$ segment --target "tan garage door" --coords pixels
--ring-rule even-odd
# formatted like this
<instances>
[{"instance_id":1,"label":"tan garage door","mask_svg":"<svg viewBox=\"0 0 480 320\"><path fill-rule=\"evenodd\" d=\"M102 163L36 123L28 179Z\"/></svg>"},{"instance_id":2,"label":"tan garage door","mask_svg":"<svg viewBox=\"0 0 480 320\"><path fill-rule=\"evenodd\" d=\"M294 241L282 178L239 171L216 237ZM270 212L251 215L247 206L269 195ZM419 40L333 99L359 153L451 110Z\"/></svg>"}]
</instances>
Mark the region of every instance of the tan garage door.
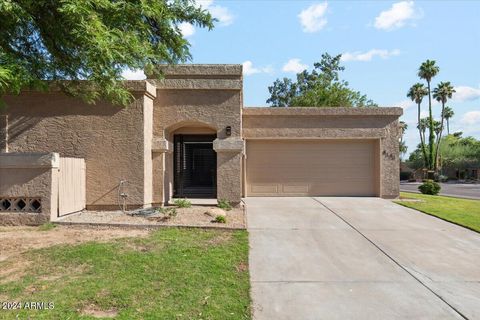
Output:
<instances>
[{"instance_id":1,"label":"tan garage door","mask_svg":"<svg viewBox=\"0 0 480 320\"><path fill-rule=\"evenodd\" d=\"M263 140L248 140L247 145L246 172L246 196L378 196L378 143L374 140L311 140L307 141Z\"/></svg>"}]
</instances>

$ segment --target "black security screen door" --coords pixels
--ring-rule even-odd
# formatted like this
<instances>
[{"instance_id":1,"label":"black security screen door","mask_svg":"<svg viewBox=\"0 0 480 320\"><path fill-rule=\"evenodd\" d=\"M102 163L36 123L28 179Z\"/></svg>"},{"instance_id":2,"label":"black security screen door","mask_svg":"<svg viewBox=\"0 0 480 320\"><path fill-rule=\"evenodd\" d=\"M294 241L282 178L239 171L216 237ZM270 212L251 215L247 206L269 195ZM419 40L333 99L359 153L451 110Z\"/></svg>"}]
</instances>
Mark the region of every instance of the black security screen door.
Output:
<instances>
[{"instance_id":1,"label":"black security screen door","mask_svg":"<svg viewBox=\"0 0 480 320\"><path fill-rule=\"evenodd\" d=\"M217 137L214 135L175 135L174 138L174 197L207 198L216 198L216 153L213 149L213 140Z\"/></svg>"}]
</instances>

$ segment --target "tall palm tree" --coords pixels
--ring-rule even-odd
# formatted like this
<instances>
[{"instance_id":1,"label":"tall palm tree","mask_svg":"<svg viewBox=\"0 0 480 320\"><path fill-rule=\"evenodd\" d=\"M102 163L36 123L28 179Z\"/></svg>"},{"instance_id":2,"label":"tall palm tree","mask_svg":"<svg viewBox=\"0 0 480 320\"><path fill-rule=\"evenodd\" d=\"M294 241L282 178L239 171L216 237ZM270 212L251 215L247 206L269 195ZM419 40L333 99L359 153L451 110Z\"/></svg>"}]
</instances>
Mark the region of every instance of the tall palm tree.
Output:
<instances>
[{"instance_id":1,"label":"tall palm tree","mask_svg":"<svg viewBox=\"0 0 480 320\"><path fill-rule=\"evenodd\" d=\"M439 72L439 68L434 60L427 60L422 63L419 69L418 74L419 77L427 81L427 85L429 101L429 162L428 160L429 169L433 171L435 164L434 144L435 142L434 127L432 111L431 94L431 82L432 78L436 76Z\"/></svg>"},{"instance_id":2,"label":"tall palm tree","mask_svg":"<svg viewBox=\"0 0 480 320\"><path fill-rule=\"evenodd\" d=\"M421 109L421 104L424 96L425 96L429 93L422 83L416 83L408 90L407 97L408 97L417 104L417 127L419 130L420 139L422 151L424 158L424 163L425 167L429 167L428 162L428 158L426 153L425 144L425 140L419 125L421 121L420 117Z\"/></svg>"},{"instance_id":3,"label":"tall palm tree","mask_svg":"<svg viewBox=\"0 0 480 320\"><path fill-rule=\"evenodd\" d=\"M405 154L407 150L407 146L405 144L404 139L403 141L404 135L405 133L408 128L408 124L406 122L402 121L400 121L399 124L400 129L400 133L399 150L401 155Z\"/></svg>"},{"instance_id":4,"label":"tall palm tree","mask_svg":"<svg viewBox=\"0 0 480 320\"><path fill-rule=\"evenodd\" d=\"M450 134L449 127L449 121L454 115L455 114L452 108L448 106L447 105L444 109L443 116L446 121L447 127L447 132L448 136Z\"/></svg>"},{"instance_id":5,"label":"tall palm tree","mask_svg":"<svg viewBox=\"0 0 480 320\"><path fill-rule=\"evenodd\" d=\"M445 113L445 105L448 100L452 98L452 94L456 92L450 82L440 82L437 86L433 91L433 96L436 100L442 104L441 118L439 132L437 136L435 155L435 165L434 169L436 172L437 168L438 152L441 138L443 130L444 119Z\"/></svg>"},{"instance_id":6,"label":"tall palm tree","mask_svg":"<svg viewBox=\"0 0 480 320\"><path fill-rule=\"evenodd\" d=\"M424 118L421 118L417 127L421 133L423 139L425 140L425 134L426 130L429 126L429 121L428 117Z\"/></svg>"}]
</instances>

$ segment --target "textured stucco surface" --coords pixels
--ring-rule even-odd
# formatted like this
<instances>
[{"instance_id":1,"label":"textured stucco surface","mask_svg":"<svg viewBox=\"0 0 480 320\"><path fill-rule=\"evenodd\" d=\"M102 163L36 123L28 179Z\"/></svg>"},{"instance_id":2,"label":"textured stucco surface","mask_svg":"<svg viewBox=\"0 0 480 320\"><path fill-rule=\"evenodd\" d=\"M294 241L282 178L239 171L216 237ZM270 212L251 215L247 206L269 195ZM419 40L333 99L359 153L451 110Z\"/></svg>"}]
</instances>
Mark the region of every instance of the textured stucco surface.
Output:
<instances>
[{"instance_id":1,"label":"textured stucco surface","mask_svg":"<svg viewBox=\"0 0 480 320\"><path fill-rule=\"evenodd\" d=\"M0 113L0 152L8 152L7 145L7 140L8 138L7 133L8 119L6 115L1 115Z\"/></svg>"},{"instance_id":2,"label":"textured stucco surface","mask_svg":"<svg viewBox=\"0 0 480 320\"><path fill-rule=\"evenodd\" d=\"M0 212L0 225L38 225L46 222L57 215L58 175L58 155L50 154L30 154L22 155L18 154L14 155L8 154L0 154L0 198L16 197L41 198L42 204L42 209L41 213L14 212ZM12 158L18 162L17 168L12 161Z\"/></svg>"},{"instance_id":3,"label":"textured stucco surface","mask_svg":"<svg viewBox=\"0 0 480 320\"><path fill-rule=\"evenodd\" d=\"M153 197L154 203L164 203L170 200L173 189L173 152L165 147L172 143L174 135L178 133L189 134L216 133L218 139L241 139L242 78L240 65L217 65L211 66L197 65L163 69L165 80L148 80L158 83L157 97L154 101L153 133L154 141L165 141L155 143L159 148L154 151L153 157L154 193ZM241 150L217 150L217 197L238 203L241 199ZM196 86L180 86L175 89L161 85L166 81L173 81L179 83L194 83ZM227 126L231 126L231 137L227 137L225 130ZM225 86L222 84L235 82L240 85L232 87Z\"/></svg>"},{"instance_id":4,"label":"textured stucco surface","mask_svg":"<svg viewBox=\"0 0 480 320\"><path fill-rule=\"evenodd\" d=\"M8 147L10 152L57 152L63 157L85 158L86 164L86 176L87 206L91 208L118 208L118 188L120 180L127 180L124 190L128 195L127 204L142 206L151 201L146 175L151 157L148 140L145 136L145 114L147 119L151 113L151 106L143 106L149 98L143 93L134 92L136 100L128 107L120 107L101 102L94 105L88 105L77 99L70 98L59 92L42 93L38 92L25 92L18 96L6 96L7 109L2 112L7 114L9 119L8 134ZM147 96L154 97L155 91ZM151 177L151 170L147 176Z\"/></svg>"},{"instance_id":5,"label":"textured stucco surface","mask_svg":"<svg viewBox=\"0 0 480 320\"><path fill-rule=\"evenodd\" d=\"M394 198L399 196L399 161L398 140L399 136L398 119L402 112L401 108L366 108L360 109L340 108L243 108L243 139L250 139L378 139L380 163L380 195L385 198Z\"/></svg>"}]
</instances>

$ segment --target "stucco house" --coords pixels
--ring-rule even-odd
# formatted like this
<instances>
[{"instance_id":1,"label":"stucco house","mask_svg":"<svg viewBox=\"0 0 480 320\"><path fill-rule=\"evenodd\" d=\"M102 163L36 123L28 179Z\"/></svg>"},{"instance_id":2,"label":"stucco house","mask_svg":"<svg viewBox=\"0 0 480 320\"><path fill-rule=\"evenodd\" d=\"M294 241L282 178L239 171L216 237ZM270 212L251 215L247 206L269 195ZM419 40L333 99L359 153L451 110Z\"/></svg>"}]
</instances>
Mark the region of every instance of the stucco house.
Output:
<instances>
[{"instance_id":1,"label":"stucco house","mask_svg":"<svg viewBox=\"0 0 480 320\"><path fill-rule=\"evenodd\" d=\"M37 197L21 186L28 180L17 182L7 177L18 162L11 157L27 154L36 165L43 163L54 168L56 160L44 155L54 152L62 157L81 158L85 161L85 192L87 209L105 210L118 208L119 188L125 202L131 208L166 204L174 197L226 199L233 203L239 203L243 197L268 196L367 196L394 198L399 195L399 180L398 119L402 112L402 108L260 108L243 106L243 81L241 65L177 65L163 68L164 76L163 80L127 81L126 85L136 98L129 107L118 107L105 102L89 105L54 90L49 92L23 91L19 96L5 96L7 107L0 111L0 199L14 196Z\"/></svg>"}]
</instances>

